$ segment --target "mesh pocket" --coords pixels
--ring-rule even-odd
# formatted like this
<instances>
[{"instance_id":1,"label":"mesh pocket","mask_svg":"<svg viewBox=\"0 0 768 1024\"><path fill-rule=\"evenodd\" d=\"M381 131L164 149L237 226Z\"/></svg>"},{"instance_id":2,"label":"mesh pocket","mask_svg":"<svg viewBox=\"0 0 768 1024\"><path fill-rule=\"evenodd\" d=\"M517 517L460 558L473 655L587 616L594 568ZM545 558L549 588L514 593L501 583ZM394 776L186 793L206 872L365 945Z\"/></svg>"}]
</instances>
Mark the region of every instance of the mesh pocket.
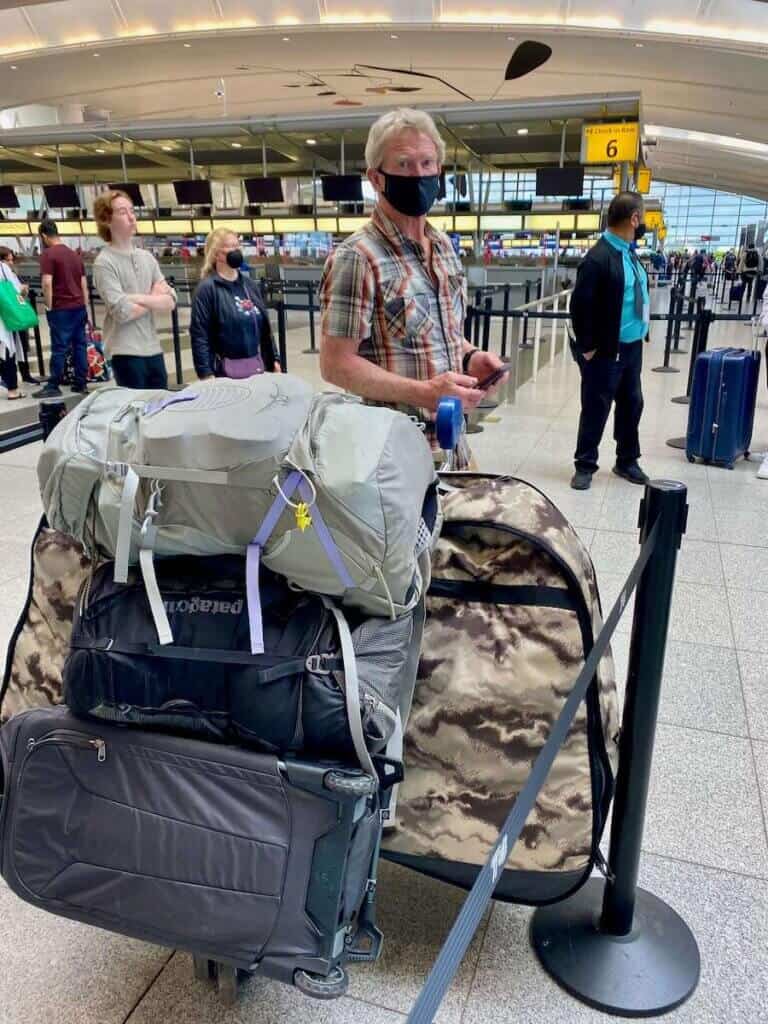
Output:
<instances>
[{"instance_id":1,"label":"mesh pocket","mask_svg":"<svg viewBox=\"0 0 768 1024\"><path fill-rule=\"evenodd\" d=\"M364 621L353 633L353 644L358 664L358 671L361 687L365 691L369 691L379 698L394 712L399 708L401 688L408 683L404 678L404 670L408 660L413 629L412 616L408 614L393 620L373 618Z\"/></svg>"}]
</instances>

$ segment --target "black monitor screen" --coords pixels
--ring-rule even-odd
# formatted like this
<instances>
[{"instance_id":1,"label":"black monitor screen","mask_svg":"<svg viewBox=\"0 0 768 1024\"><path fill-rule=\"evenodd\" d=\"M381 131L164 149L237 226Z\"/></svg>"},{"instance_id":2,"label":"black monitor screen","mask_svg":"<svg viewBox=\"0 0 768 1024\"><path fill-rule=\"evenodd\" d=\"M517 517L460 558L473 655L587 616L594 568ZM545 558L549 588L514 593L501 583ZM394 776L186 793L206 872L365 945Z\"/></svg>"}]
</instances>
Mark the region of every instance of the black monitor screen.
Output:
<instances>
[{"instance_id":1,"label":"black monitor screen","mask_svg":"<svg viewBox=\"0 0 768 1024\"><path fill-rule=\"evenodd\" d=\"M9 185L2 185L0 188L0 208L7 209L18 209L20 206L14 187Z\"/></svg>"},{"instance_id":2,"label":"black monitor screen","mask_svg":"<svg viewBox=\"0 0 768 1024\"><path fill-rule=\"evenodd\" d=\"M584 169L581 165L576 167L552 168L541 168L536 170L536 196L582 196L584 187Z\"/></svg>"},{"instance_id":3,"label":"black monitor screen","mask_svg":"<svg viewBox=\"0 0 768 1024\"><path fill-rule=\"evenodd\" d=\"M44 185L43 190L47 206L53 208L58 208L81 207L80 198L74 185L68 184L58 184L56 185Z\"/></svg>"},{"instance_id":4,"label":"black monitor screen","mask_svg":"<svg viewBox=\"0 0 768 1024\"><path fill-rule=\"evenodd\" d=\"M140 187L137 183L124 182L112 183L108 185L109 189L125 192L130 198L134 206L139 207L143 207L146 205L141 192Z\"/></svg>"},{"instance_id":5,"label":"black monitor screen","mask_svg":"<svg viewBox=\"0 0 768 1024\"><path fill-rule=\"evenodd\" d=\"M249 203L257 204L268 203L283 203L284 199L281 179L277 177L245 178L244 183Z\"/></svg>"},{"instance_id":6,"label":"black monitor screen","mask_svg":"<svg viewBox=\"0 0 768 1024\"><path fill-rule=\"evenodd\" d=\"M363 200L362 181L359 175L330 175L321 177L323 200L337 202L353 202Z\"/></svg>"},{"instance_id":7,"label":"black monitor screen","mask_svg":"<svg viewBox=\"0 0 768 1024\"><path fill-rule=\"evenodd\" d=\"M208 205L212 205L212 195L210 182L206 180L182 180L173 182L177 203L183 206Z\"/></svg>"}]
</instances>

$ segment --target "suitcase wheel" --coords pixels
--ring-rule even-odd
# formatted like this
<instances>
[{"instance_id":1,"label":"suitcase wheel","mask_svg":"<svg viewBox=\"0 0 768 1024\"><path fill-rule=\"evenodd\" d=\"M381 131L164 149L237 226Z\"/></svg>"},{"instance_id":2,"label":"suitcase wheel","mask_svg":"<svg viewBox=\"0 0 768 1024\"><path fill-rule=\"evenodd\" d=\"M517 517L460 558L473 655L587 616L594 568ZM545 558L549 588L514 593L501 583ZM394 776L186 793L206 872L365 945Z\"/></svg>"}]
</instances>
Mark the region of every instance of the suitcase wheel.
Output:
<instances>
[{"instance_id":1,"label":"suitcase wheel","mask_svg":"<svg viewBox=\"0 0 768 1024\"><path fill-rule=\"evenodd\" d=\"M304 994L313 998L329 1000L338 998L346 994L349 980L346 972L342 967L336 966L327 977L302 970L296 971L294 978L294 985Z\"/></svg>"},{"instance_id":2,"label":"suitcase wheel","mask_svg":"<svg viewBox=\"0 0 768 1024\"><path fill-rule=\"evenodd\" d=\"M687 458L688 462L693 464L696 461L695 456L691 455L692 454L687 454Z\"/></svg>"},{"instance_id":3,"label":"suitcase wheel","mask_svg":"<svg viewBox=\"0 0 768 1024\"><path fill-rule=\"evenodd\" d=\"M334 771L329 771L324 778L325 788L331 791L359 797L372 795L378 790L379 784L377 779L365 773L354 774Z\"/></svg>"},{"instance_id":4,"label":"suitcase wheel","mask_svg":"<svg viewBox=\"0 0 768 1024\"><path fill-rule=\"evenodd\" d=\"M193 964L194 976L198 981L210 982L216 979L216 966L214 961L204 957L193 956Z\"/></svg>"},{"instance_id":5,"label":"suitcase wheel","mask_svg":"<svg viewBox=\"0 0 768 1024\"><path fill-rule=\"evenodd\" d=\"M220 1000L225 1007L233 1007L237 1002L238 995L239 973L237 968L220 963L216 964L217 987Z\"/></svg>"}]
</instances>

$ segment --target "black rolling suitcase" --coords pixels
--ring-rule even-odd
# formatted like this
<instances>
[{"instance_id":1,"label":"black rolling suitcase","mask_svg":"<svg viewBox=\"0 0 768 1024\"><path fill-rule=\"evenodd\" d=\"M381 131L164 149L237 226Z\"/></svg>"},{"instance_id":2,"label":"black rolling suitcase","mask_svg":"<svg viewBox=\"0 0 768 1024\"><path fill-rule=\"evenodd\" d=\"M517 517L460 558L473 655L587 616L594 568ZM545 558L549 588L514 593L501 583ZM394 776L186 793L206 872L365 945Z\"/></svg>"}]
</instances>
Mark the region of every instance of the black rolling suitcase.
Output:
<instances>
[{"instance_id":1,"label":"black rolling suitcase","mask_svg":"<svg viewBox=\"0 0 768 1024\"><path fill-rule=\"evenodd\" d=\"M240 748L77 719L64 706L20 711L0 731L3 796L0 817L0 871L11 889L26 902L61 916L148 941L193 952L198 977L218 976L220 990L233 999L239 971L256 972L296 986L310 996L333 999L346 991L346 962L377 958L381 937L375 926L375 884L381 826L379 781L361 772L329 763L295 761Z\"/></svg>"}]
</instances>

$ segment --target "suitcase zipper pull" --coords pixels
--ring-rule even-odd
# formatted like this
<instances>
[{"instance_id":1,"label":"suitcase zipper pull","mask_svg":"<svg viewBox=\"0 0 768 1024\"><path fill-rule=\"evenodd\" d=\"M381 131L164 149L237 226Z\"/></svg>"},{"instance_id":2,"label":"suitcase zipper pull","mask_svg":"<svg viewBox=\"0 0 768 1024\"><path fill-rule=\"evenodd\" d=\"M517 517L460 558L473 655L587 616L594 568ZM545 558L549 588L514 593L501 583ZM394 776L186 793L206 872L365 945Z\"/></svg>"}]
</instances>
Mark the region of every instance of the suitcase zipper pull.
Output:
<instances>
[{"instance_id":1,"label":"suitcase zipper pull","mask_svg":"<svg viewBox=\"0 0 768 1024\"><path fill-rule=\"evenodd\" d=\"M91 746L97 750L97 761L102 764L106 759L106 744L104 740L100 739L93 739L89 741Z\"/></svg>"}]
</instances>

